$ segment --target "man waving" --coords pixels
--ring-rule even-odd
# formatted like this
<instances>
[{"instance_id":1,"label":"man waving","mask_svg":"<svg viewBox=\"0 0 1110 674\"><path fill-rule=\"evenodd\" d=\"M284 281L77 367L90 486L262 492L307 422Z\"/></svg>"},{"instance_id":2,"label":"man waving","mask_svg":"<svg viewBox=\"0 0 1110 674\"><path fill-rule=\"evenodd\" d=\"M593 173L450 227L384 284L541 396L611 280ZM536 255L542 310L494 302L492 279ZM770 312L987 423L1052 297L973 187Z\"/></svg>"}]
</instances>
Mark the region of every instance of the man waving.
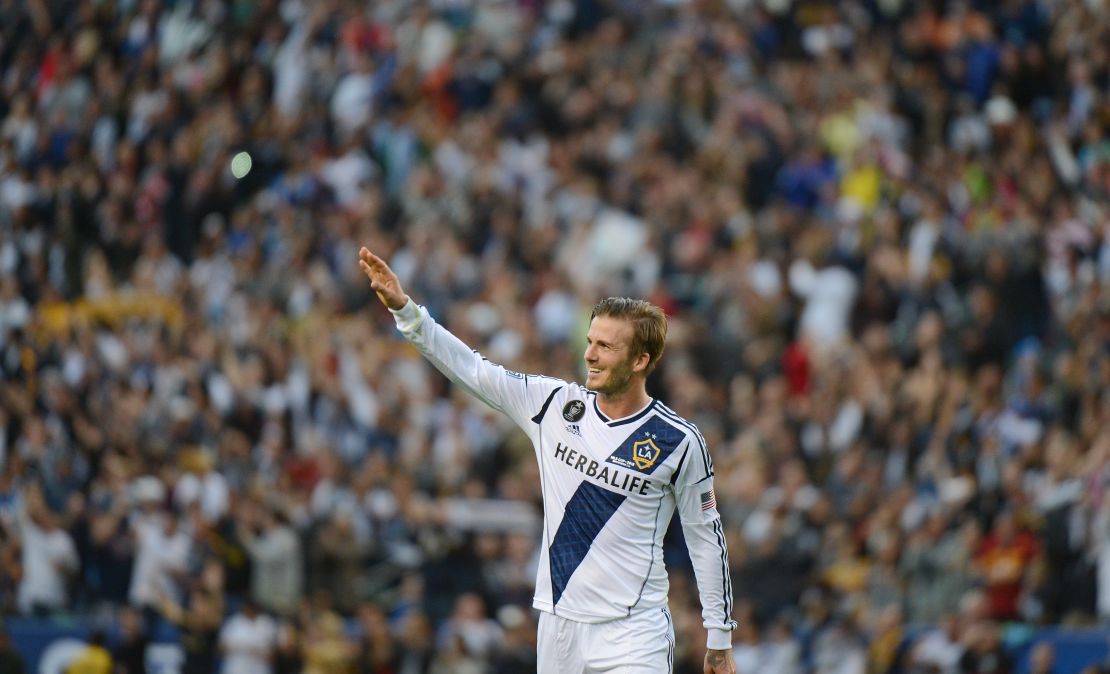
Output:
<instances>
[{"instance_id":1,"label":"man waving","mask_svg":"<svg viewBox=\"0 0 1110 674\"><path fill-rule=\"evenodd\" d=\"M359 263L381 301L391 311L402 334L450 380L495 409L509 416L531 438L539 462L544 510L543 538L533 606L542 612L538 628L538 671L542 674L616 673L651 674L673 671L674 631L667 605L668 579L663 562L663 536L677 507L695 571L708 637L704 673L732 674L736 671L731 652L732 594L726 544L713 489L713 463L698 428L646 393L646 378L661 358L668 329L661 309L641 299L607 298L593 308L584 355L588 374L584 384L513 372L486 360L437 323L406 295L388 264L363 247Z\"/></svg>"}]
</instances>

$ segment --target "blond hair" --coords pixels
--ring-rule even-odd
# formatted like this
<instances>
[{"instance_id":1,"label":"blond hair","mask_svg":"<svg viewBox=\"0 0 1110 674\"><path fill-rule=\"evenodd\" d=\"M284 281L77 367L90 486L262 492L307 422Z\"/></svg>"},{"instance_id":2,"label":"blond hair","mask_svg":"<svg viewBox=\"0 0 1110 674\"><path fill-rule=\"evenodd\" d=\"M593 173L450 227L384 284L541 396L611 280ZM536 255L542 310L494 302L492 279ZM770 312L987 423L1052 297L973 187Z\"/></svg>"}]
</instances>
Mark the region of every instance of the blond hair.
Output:
<instances>
[{"instance_id":1,"label":"blond hair","mask_svg":"<svg viewBox=\"0 0 1110 674\"><path fill-rule=\"evenodd\" d=\"M633 336L631 344L631 350L635 357L642 353L650 355L646 373L650 373L655 368L663 353L667 332L667 319L661 308L645 300L619 297L609 297L598 302L593 308L590 320L602 316L631 321L633 328Z\"/></svg>"}]
</instances>

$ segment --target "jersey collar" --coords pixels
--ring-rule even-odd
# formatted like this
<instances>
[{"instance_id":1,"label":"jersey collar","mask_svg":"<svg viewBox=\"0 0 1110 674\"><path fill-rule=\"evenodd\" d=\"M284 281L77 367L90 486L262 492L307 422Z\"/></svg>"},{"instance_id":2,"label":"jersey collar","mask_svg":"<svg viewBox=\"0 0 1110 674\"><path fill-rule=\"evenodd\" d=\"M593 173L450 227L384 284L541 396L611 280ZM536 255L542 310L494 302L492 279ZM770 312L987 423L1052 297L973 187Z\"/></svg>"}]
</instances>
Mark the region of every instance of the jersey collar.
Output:
<instances>
[{"instance_id":1,"label":"jersey collar","mask_svg":"<svg viewBox=\"0 0 1110 674\"><path fill-rule=\"evenodd\" d=\"M634 422L648 414L654 407L657 401L653 398L640 410L628 416L617 419L611 419L601 411L597 403L597 393L591 390L592 406L597 416L610 427L614 427Z\"/></svg>"}]
</instances>

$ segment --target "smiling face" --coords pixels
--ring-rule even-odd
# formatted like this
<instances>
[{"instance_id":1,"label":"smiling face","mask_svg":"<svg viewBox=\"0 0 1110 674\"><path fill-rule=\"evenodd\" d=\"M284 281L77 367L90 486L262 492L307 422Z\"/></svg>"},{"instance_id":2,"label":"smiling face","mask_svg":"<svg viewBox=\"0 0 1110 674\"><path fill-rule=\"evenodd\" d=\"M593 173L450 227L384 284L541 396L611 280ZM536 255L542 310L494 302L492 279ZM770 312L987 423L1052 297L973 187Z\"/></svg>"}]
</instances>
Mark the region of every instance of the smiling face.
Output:
<instances>
[{"instance_id":1,"label":"smiling face","mask_svg":"<svg viewBox=\"0 0 1110 674\"><path fill-rule=\"evenodd\" d=\"M650 359L647 353L632 353L632 347L634 332L630 321L615 318L608 316L597 316L591 322L586 338L587 344L584 357L587 367L586 387L604 395L617 395L627 390L631 384L634 376L644 372Z\"/></svg>"}]
</instances>

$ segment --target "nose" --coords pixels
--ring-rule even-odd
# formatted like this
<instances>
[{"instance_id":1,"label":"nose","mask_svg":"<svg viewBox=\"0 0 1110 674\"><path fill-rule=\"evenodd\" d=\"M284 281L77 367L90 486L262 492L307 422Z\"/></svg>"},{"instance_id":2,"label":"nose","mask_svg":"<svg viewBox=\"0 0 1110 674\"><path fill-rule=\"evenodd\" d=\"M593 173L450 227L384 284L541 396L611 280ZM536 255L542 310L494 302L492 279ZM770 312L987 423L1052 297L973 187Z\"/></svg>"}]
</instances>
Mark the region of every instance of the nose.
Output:
<instances>
[{"instance_id":1,"label":"nose","mask_svg":"<svg viewBox=\"0 0 1110 674\"><path fill-rule=\"evenodd\" d=\"M593 344L589 344L586 348L584 354L584 360L589 363L596 361L596 349Z\"/></svg>"}]
</instances>

